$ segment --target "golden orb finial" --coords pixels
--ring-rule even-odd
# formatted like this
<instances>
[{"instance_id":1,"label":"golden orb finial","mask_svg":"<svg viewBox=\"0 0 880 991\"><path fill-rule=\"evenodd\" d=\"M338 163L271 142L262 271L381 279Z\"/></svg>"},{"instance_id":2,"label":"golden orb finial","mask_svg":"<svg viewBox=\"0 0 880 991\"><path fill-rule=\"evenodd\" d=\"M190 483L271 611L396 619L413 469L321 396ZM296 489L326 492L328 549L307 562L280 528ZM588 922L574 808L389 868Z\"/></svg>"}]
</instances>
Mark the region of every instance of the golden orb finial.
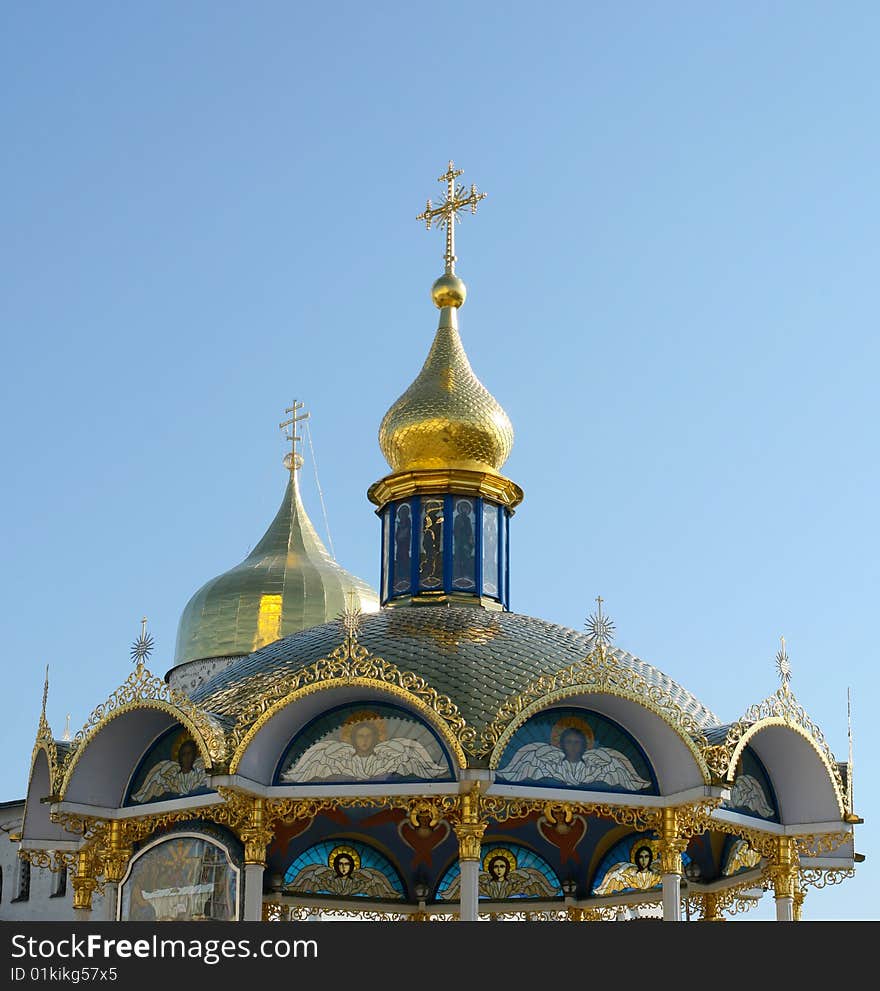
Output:
<instances>
[{"instance_id":1,"label":"golden orb finial","mask_svg":"<svg viewBox=\"0 0 880 991\"><path fill-rule=\"evenodd\" d=\"M434 282L431 291L432 299L436 307L440 309L448 307L458 308L465 302L467 291L465 283L459 277L452 273L445 273Z\"/></svg>"}]
</instances>

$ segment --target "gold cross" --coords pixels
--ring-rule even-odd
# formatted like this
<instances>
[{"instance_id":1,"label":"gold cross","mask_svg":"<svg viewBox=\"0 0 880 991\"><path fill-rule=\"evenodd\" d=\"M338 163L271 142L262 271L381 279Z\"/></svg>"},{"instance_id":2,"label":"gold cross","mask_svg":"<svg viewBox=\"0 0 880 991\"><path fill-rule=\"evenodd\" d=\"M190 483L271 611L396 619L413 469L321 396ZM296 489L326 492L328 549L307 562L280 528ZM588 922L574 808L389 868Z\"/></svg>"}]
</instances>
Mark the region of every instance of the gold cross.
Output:
<instances>
[{"instance_id":1,"label":"gold cross","mask_svg":"<svg viewBox=\"0 0 880 991\"><path fill-rule=\"evenodd\" d=\"M438 182L445 182L447 186L444 201L437 207L432 207L432 201L428 199L425 211L415 219L426 222L426 228L430 230L432 224L446 227L446 242L445 261L447 274L454 274L455 255L454 234L455 223L461 221L457 215L459 211L469 206L472 214L476 213L478 202L486 197L485 191L478 193L475 185L471 185L469 192L455 181L464 171L454 169L454 162L450 160L445 174L438 178Z\"/></svg>"},{"instance_id":2,"label":"gold cross","mask_svg":"<svg viewBox=\"0 0 880 991\"><path fill-rule=\"evenodd\" d=\"M285 458L285 464L290 468L295 470L301 467L304 459L297 449L297 444L302 443L302 436L296 433L296 424L310 418L310 412L300 413L299 411L304 409L304 403L294 400L292 406L285 409L284 413L291 414L290 418L279 424L279 429L286 430L289 426L292 431L286 432L285 439L292 444L291 451Z\"/></svg>"}]
</instances>

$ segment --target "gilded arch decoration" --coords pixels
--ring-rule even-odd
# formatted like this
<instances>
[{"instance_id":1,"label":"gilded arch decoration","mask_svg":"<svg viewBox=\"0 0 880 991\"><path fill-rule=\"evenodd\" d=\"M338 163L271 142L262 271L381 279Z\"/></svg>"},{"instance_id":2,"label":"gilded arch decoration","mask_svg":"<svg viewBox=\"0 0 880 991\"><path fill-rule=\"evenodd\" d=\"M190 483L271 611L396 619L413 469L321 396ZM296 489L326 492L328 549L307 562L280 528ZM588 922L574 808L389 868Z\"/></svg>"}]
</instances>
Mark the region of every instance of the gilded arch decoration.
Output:
<instances>
[{"instance_id":1,"label":"gilded arch decoration","mask_svg":"<svg viewBox=\"0 0 880 991\"><path fill-rule=\"evenodd\" d=\"M120 716L140 710L151 709L164 712L190 732L207 767L222 766L226 759L227 747L225 735L221 726L212 716L192 703L186 695L169 687L162 679L151 674L142 663L138 663L127 679L102 703L93 710L83 727L75 735L61 769L61 782L57 793L63 798L77 764L89 745L105 726Z\"/></svg>"},{"instance_id":2,"label":"gilded arch decoration","mask_svg":"<svg viewBox=\"0 0 880 991\"><path fill-rule=\"evenodd\" d=\"M830 750L826 751L806 727L783 716L768 716L748 725L739 736L731 754L726 771L726 778L735 784L736 770L749 742L759 733L768 727L777 726L790 730L805 740L813 749L829 777L829 782L833 789L841 817L847 813L845 792L839 770L833 759L829 759Z\"/></svg>"},{"instance_id":3,"label":"gilded arch decoration","mask_svg":"<svg viewBox=\"0 0 880 991\"><path fill-rule=\"evenodd\" d=\"M519 728L534 716L558 702L580 695L611 695L635 703L658 717L671 728L690 752L705 784L711 784L712 776L700 747L700 741L705 739L695 720L679 709L672 697L657 686L651 686L635 672L631 672L633 679L622 679L617 683L600 684L594 679L583 681L576 680L583 672L568 668L555 676L543 678L533 683L522 693L509 700L499 710L495 718L482 733L483 753L489 753L489 765L493 770L497 768L510 741ZM647 688L654 689L647 695Z\"/></svg>"},{"instance_id":4,"label":"gilded arch decoration","mask_svg":"<svg viewBox=\"0 0 880 991\"><path fill-rule=\"evenodd\" d=\"M461 741L472 731L450 698L438 693L419 675L403 672L379 658L368 657L352 666L345 662L331 664L323 660L274 686L240 715L230 734L231 759L228 772L235 774L249 746L261 729L278 713L301 699L320 691L354 687L370 689L384 694L414 710L435 730L454 757L459 768L465 768L468 761Z\"/></svg>"},{"instance_id":5,"label":"gilded arch decoration","mask_svg":"<svg viewBox=\"0 0 880 991\"><path fill-rule=\"evenodd\" d=\"M706 761L714 774L732 784L738 761L744 747L759 728L773 725L786 726L808 740L826 767L836 792L841 814L854 812L849 806L847 794L836 761L822 731L809 716L786 682L777 691L762 701L750 707L741 718L730 726L722 743L702 746Z\"/></svg>"}]
</instances>

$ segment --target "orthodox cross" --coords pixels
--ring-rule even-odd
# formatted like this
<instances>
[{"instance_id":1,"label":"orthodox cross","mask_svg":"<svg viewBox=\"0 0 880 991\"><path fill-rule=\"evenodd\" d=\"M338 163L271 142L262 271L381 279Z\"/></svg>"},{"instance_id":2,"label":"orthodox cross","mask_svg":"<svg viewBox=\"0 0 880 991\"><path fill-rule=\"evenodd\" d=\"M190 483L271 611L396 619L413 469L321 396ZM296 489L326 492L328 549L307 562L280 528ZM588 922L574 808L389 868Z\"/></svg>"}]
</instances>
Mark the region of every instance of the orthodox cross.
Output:
<instances>
[{"instance_id":1,"label":"orthodox cross","mask_svg":"<svg viewBox=\"0 0 880 991\"><path fill-rule=\"evenodd\" d=\"M454 162L450 160L445 174L438 178L438 182L445 182L447 187L443 202L437 207L432 207L432 201L428 199L425 211L416 217L417 221L425 221L427 230L433 225L446 227L446 241L445 262L447 274L454 274L454 265L456 260L454 231L456 222L461 222L457 212L469 206L472 214L476 213L478 202L487 196L485 192L477 192L476 186L472 184L469 192L461 185L456 183L457 177L463 174L463 170L454 168Z\"/></svg>"},{"instance_id":2,"label":"orthodox cross","mask_svg":"<svg viewBox=\"0 0 880 991\"><path fill-rule=\"evenodd\" d=\"M285 430L292 428L285 435L286 440L292 444L291 450L285 457L285 464L289 469L298 470L303 465L303 457L297 449L297 444L301 444L302 436L297 433L297 424L310 418L310 412L299 412L304 409L304 403L294 400L292 406L284 410L285 414L290 414L289 418L279 424L279 429Z\"/></svg>"}]
</instances>

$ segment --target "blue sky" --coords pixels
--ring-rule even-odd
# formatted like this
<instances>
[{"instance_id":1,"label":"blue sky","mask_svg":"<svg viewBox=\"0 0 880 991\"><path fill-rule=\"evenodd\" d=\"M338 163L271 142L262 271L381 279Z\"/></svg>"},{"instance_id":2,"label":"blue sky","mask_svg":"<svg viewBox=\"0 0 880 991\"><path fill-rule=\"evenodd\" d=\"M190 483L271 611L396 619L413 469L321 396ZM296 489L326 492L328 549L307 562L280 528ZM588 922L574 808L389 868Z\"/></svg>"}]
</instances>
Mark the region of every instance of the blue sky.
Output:
<instances>
[{"instance_id":1,"label":"blue sky","mask_svg":"<svg viewBox=\"0 0 880 991\"><path fill-rule=\"evenodd\" d=\"M129 671L128 650L145 612L156 640L155 671L170 666L179 611L201 582L241 560L273 516L284 487L280 414L294 394L307 400L336 551L347 568L378 583L378 524L364 490L387 471L375 440L381 415L418 372L437 323L428 288L442 269L442 236L414 222L450 156L489 197L458 229L459 273L470 287L460 329L475 370L512 417L517 443L505 470L527 493L511 525L513 609L579 628L600 591L618 628L617 643L668 672L727 720L773 691L779 634L787 636L796 692L840 757L846 757L846 686L854 688L857 810L867 818L856 843L869 857L853 883L808 898L808 917L875 918L878 801L870 758L877 752L874 628L878 582L877 481L878 80L876 62L880 9L873 3L627 3L469 4L446 14L434 4L267 3L6 4L0 17L3 237L0 241L0 319L3 330L2 645L6 690L0 799L23 795L46 662L51 668L50 720L60 734L68 711L75 730ZM305 494L316 524L321 512L309 478Z\"/></svg>"}]
</instances>

